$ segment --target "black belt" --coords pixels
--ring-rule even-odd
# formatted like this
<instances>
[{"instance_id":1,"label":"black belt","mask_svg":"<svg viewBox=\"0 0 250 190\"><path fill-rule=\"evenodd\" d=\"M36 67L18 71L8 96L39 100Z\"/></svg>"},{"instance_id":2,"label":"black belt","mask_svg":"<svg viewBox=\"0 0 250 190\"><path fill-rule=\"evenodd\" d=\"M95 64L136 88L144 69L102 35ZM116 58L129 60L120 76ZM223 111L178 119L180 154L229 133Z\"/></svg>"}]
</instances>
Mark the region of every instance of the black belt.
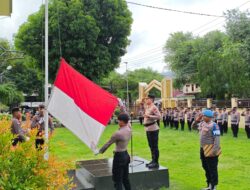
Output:
<instances>
[{"instance_id":1,"label":"black belt","mask_svg":"<svg viewBox=\"0 0 250 190\"><path fill-rule=\"evenodd\" d=\"M143 125L146 127L156 124L156 122L151 123L145 124Z\"/></svg>"}]
</instances>

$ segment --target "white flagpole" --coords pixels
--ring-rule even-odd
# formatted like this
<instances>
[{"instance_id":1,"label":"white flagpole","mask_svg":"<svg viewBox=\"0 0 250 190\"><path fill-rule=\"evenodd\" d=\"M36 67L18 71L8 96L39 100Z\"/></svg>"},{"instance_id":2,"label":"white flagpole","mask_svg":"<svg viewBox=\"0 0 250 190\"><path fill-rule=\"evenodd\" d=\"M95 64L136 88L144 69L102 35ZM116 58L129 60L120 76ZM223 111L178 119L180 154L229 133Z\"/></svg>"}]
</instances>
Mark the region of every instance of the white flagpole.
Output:
<instances>
[{"instance_id":1,"label":"white flagpole","mask_svg":"<svg viewBox=\"0 0 250 190\"><path fill-rule=\"evenodd\" d=\"M47 108L48 100L48 0L45 0L45 104ZM45 111L45 135L46 147L46 151L44 156L46 160L49 158L48 143L49 140L48 135L48 120L49 122L48 116L48 112L46 108Z\"/></svg>"}]
</instances>

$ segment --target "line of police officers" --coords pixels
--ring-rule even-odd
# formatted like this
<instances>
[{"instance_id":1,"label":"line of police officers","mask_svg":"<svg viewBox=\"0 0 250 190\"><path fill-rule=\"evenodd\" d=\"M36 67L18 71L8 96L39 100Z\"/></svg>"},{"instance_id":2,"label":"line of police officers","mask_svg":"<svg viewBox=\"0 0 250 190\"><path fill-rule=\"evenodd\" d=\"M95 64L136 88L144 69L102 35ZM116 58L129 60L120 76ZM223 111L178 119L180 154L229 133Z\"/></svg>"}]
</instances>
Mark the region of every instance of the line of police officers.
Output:
<instances>
[{"instance_id":1,"label":"line of police officers","mask_svg":"<svg viewBox=\"0 0 250 190\"><path fill-rule=\"evenodd\" d=\"M237 138L239 129L240 116L244 116L245 118L245 129L247 136L247 138L250 138L250 108L248 108L241 114L238 112L236 107L235 106L232 110L228 111L227 112L227 108L221 109L223 108L215 109L217 108L212 108L213 114L213 121L218 124L221 134L222 137L224 133L228 133L228 126L229 114L231 118L231 127L233 135L233 137ZM185 118L187 119L188 129L190 131L192 130L191 126L192 124L195 120L201 113L201 109L199 108L188 108L184 109L183 107L179 108L171 108L163 109L162 114L163 123L165 128L167 127L174 128L178 130L180 125L182 131L184 130L185 122Z\"/></svg>"}]
</instances>

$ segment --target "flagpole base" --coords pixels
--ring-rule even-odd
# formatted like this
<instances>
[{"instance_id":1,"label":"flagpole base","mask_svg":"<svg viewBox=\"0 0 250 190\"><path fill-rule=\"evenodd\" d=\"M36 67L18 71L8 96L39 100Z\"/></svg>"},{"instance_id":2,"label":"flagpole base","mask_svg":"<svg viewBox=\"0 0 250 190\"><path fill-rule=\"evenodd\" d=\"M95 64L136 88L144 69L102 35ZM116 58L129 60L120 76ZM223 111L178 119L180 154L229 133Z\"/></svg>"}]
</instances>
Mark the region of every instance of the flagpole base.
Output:
<instances>
[{"instance_id":1,"label":"flagpole base","mask_svg":"<svg viewBox=\"0 0 250 190\"><path fill-rule=\"evenodd\" d=\"M76 164L76 168L74 176L75 183L79 186L73 189L75 190L108 190L113 189L112 172L112 165L113 159L100 159L98 160L78 161ZM144 164L149 162L142 158L138 157L134 157L134 160L132 164L133 167L129 167L129 176L131 185L133 190L150 189L155 189L163 187L169 187L169 173L167 168L160 166L159 169L148 169Z\"/></svg>"}]
</instances>

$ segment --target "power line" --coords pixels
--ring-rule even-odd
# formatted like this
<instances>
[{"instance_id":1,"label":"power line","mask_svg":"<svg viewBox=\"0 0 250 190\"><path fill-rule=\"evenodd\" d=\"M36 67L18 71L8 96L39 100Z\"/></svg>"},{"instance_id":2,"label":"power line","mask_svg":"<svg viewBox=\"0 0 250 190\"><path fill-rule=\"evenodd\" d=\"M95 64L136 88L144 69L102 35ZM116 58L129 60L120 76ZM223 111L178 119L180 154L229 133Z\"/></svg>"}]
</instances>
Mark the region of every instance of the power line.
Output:
<instances>
[{"instance_id":1,"label":"power line","mask_svg":"<svg viewBox=\"0 0 250 190\"><path fill-rule=\"evenodd\" d=\"M222 15L216 15L204 13L200 13L196 12L186 11L174 9L160 7L149 5L132 2L128 1L126 2L129 4L145 7L155 9L167 11L176 12L185 14L189 14L203 16L218 17L218 18L221 17L225 17Z\"/></svg>"},{"instance_id":2,"label":"power line","mask_svg":"<svg viewBox=\"0 0 250 190\"><path fill-rule=\"evenodd\" d=\"M126 61L130 61L136 59L141 56L144 56L146 54L147 55L152 54L156 52L161 52L164 46L165 45L159 45L161 46L156 46L158 47L154 48L147 50L144 52L138 54L129 58L125 59Z\"/></svg>"},{"instance_id":3,"label":"power line","mask_svg":"<svg viewBox=\"0 0 250 190\"><path fill-rule=\"evenodd\" d=\"M150 53L152 54L147 54L144 56L138 56L138 58L129 60L125 60L127 63L129 61L131 63L146 59L155 58L156 58L162 55L163 52L164 54L164 51L158 51L160 52Z\"/></svg>"},{"instance_id":4,"label":"power line","mask_svg":"<svg viewBox=\"0 0 250 190\"><path fill-rule=\"evenodd\" d=\"M159 53L164 51L163 49L165 45L165 43L156 48L150 49L144 52L130 58L126 59L125 60L131 63L135 62L136 63L131 65L133 67L128 67L130 68L137 67L143 63L146 63L148 58L147 58L145 58L144 54L145 55L146 53L146 57L149 55L149 54L153 54L153 52L157 52L158 51ZM209 22L198 27L191 31L191 33L194 33L195 31L199 31L198 34L198 35L203 32L210 29L211 28L223 23L225 20L221 21L223 22L215 23L217 24L211 26L204 29L203 28L220 19L223 18L225 19L225 16L221 17L219 17L210 21ZM240 8L245 5L249 3L250 1L247 1L242 4L234 8L235 9ZM143 55L145 60L145 62L143 60L143 58L138 58L139 56L142 57L143 57ZM160 58L162 57L156 56L155 59ZM140 61L138 65L136 62ZM158 49L160 50L155 50ZM204 30L201 30L202 29Z\"/></svg>"}]
</instances>

